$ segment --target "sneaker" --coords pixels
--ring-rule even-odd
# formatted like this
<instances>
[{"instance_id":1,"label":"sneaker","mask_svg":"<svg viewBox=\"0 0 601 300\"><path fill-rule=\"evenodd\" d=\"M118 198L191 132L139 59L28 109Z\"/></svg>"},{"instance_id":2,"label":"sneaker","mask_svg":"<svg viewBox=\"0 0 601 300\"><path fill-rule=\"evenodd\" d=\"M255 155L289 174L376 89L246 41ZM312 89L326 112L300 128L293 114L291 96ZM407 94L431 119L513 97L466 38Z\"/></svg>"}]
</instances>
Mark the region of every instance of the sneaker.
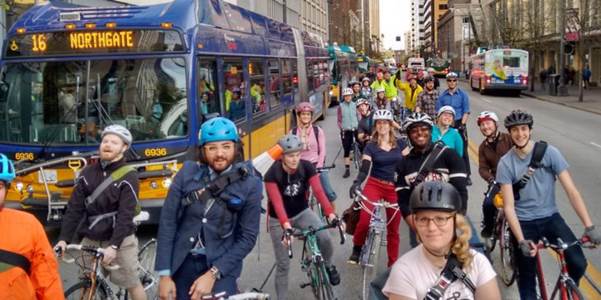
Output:
<instances>
[{"instance_id":1,"label":"sneaker","mask_svg":"<svg viewBox=\"0 0 601 300\"><path fill-rule=\"evenodd\" d=\"M326 268L327 273L328 273L330 284L332 284L334 286L338 285L340 282L341 281L340 276L334 265L330 265L332 266Z\"/></svg>"},{"instance_id":2,"label":"sneaker","mask_svg":"<svg viewBox=\"0 0 601 300\"><path fill-rule=\"evenodd\" d=\"M343 178L347 178L350 177L350 170L351 169L347 168L346 167L345 172L343 175Z\"/></svg>"},{"instance_id":3,"label":"sneaker","mask_svg":"<svg viewBox=\"0 0 601 300\"><path fill-rule=\"evenodd\" d=\"M354 246L353 249L352 253L347 262L351 264L358 264L359 262L359 258L361 254L361 246Z\"/></svg>"}]
</instances>

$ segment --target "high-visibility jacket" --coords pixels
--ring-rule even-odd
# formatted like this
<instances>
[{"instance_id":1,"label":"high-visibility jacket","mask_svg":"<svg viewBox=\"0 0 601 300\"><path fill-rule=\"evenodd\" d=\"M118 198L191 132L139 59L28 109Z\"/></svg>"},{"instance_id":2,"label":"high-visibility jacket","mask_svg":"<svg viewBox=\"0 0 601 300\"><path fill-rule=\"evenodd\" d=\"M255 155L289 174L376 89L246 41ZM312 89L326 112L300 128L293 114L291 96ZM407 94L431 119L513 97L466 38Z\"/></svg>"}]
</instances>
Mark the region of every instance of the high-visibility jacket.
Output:
<instances>
[{"instance_id":1,"label":"high-visibility jacket","mask_svg":"<svg viewBox=\"0 0 601 300\"><path fill-rule=\"evenodd\" d=\"M59 268L57 260L43 228L39 221L32 214L4 207L0 212L0 230L2 236L0 240L0 249L22 255L30 261L30 276L21 267L10 267L5 265L0 268L0 299L17 299L22 300L39 299L64 299L62 284L59 273Z\"/></svg>"},{"instance_id":2,"label":"high-visibility jacket","mask_svg":"<svg viewBox=\"0 0 601 300\"><path fill-rule=\"evenodd\" d=\"M411 88L409 83L400 81L401 80L397 80L396 83L399 90L403 91L405 99L405 104L404 106L408 109L414 112L416 104L418 95L423 91L422 87L420 85L416 85L416 88L414 89Z\"/></svg>"}]
</instances>

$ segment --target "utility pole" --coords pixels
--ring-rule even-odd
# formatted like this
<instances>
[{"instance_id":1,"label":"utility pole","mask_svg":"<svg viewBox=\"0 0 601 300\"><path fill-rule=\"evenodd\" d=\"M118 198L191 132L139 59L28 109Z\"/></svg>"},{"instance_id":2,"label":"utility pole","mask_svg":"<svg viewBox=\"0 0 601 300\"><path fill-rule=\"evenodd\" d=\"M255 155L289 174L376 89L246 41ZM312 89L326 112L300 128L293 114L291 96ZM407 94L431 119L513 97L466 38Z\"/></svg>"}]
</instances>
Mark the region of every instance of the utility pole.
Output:
<instances>
[{"instance_id":1,"label":"utility pole","mask_svg":"<svg viewBox=\"0 0 601 300\"><path fill-rule=\"evenodd\" d=\"M559 80L560 80L559 84L558 95L561 96L568 96L567 88L564 84L565 76L564 72L565 58L564 48L565 46L565 26L566 21L565 18L566 6L565 0L559 0L559 5L558 5L560 16L560 26L559 30L560 38L560 50L559 65L557 69L560 75Z\"/></svg>"},{"instance_id":2,"label":"utility pole","mask_svg":"<svg viewBox=\"0 0 601 300\"><path fill-rule=\"evenodd\" d=\"M287 24L287 0L283 0L283 23Z\"/></svg>"}]
</instances>

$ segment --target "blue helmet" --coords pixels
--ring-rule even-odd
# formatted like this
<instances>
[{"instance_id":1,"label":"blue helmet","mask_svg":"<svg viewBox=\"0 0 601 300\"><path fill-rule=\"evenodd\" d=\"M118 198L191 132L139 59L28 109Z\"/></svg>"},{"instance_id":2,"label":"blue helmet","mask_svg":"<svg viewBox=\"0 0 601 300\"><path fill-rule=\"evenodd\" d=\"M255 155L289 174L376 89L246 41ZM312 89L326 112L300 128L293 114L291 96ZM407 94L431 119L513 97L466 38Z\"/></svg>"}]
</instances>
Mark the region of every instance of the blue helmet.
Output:
<instances>
[{"instance_id":1,"label":"blue helmet","mask_svg":"<svg viewBox=\"0 0 601 300\"><path fill-rule=\"evenodd\" d=\"M15 176L15 170L12 162L8 157L3 154L0 154L0 181L4 181L6 184L10 183L14 180Z\"/></svg>"},{"instance_id":2,"label":"blue helmet","mask_svg":"<svg viewBox=\"0 0 601 300\"><path fill-rule=\"evenodd\" d=\"M226 118L222 117L216 117L205 121L201 126L199 136L200 146L210 142L222 141L226 141L228 140L236 142L240 141L236 125L230 120Z\"/></svg>"}]
</instances>

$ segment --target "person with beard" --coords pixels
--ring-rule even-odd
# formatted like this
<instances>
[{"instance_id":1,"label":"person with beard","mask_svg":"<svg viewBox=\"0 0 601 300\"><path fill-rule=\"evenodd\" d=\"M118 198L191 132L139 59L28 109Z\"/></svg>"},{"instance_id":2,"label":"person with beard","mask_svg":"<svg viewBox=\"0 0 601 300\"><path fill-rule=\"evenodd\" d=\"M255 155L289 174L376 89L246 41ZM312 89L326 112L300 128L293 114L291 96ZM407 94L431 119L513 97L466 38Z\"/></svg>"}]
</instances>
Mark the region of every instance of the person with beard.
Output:
<instances>
[{"instance_id":1,"label":"person with beard","mask_svg":"<svg viewBox=\"0 0 601 300\"><path fill-rule=\"evenodd\" d=\"M483 142L479 145L478 153L479 161L479 175L489 184L495 181L495 177L498 163L502 156L506 154L511 149L512 145L511 137L508 133L500 132L497 126L499 120L496 113L489 111L482 111L477 118L477 123L481 132L485 138ZM483 215L483 227L481 231L482 238L490 238L493 230L497 209L490 200L490 202L484 202L482 207Z\"/></svg>"},{"instance_id":2,"label":"person with beard","mask_svg":"<svg viewBox=\"0 0 601 300\"><path fill-rule=\"evenodd\" d=\"M135 226L133 221L138 203L139 180L137 172L133 169L126 166L125 153L131 146L133 139L129 130L120 125L109 125L102 131L99 149L99 161L89 165L81 171L70 199L63 220L59 237L55 249L59 249L62 254L65 250L67 242L72 240L74 234L84 236L80 244L104 248L103 265L109 265L115 263L121 267L116 270L107 270L110 274L110 280L116 285L127 289L133 299L146 299L146 295L138 274L138 241L135 235ZM102 183L109 178L120 177L104 188ZM96 189L102 189L98 195L94 193ZM95 200L89 200L95 196Z\"/></svg>"},{"instance_id":3,"label":"person with beard","mask_svg":"<svg viewBox=\"0 0 601 300\"><path fill-rule=\"evenodd\" d=\"M2 238L0 238L0 299L28 299L51 300L64 298L58 263L52 249L42 225L33 215L22 211L4 207L4 203L12 182L15 177L15 171L13 163L4 154L0 154L0 231L2 231ZM24 263L17 263L13 257L20 257Z\"/></svg>"},{"instance_id":4,"label":"person with beard","mask_svg":"<svg viewBox=\"0 0 601 300\"><path fill-rule=\"evenodd\" d=\"M435 77L430 76L424 77L424 90L418 95L415 108L415 112L422 112L428 115L433 119L435 119L437 114L436 107L436 103L438 99L438 92L436 89L434 82Z\"/></svg>"},{"instance_id":5,"label":"person with beard","mask_svg":"<svg viewBox=\"0 0 601 300\"><path fill-rule=\"evenodd\" d=\"M560 182L575 213L583 223L584 229L583 237L587 237L594 244L601 244L601 231L593 224L584 200L576 187L568 170L569 165L559 150L550 144L546 146L539 167L531 167L530 163L535 151L535 143L531 139L533 120L532 115L524 111L514 110L504 119L504 124L508 131L514 146L499 161L496 174L496 181L500 184L503 197L503 208L506 219L517 242L520 251L516 251L515 255L518 272L518 288L521 299L536 299L536 262L537 242L544 237L553 243L559 239L571 246L564 250L569 275L577 285L584 274L587 266L587 262L582 249L578 243L576 237L559 212L555 195L555 187L556 181ZM524 175L529 176L525 184L518 190L514 192L514 183L523 182Z\"/></svg>"},{"instance_id":6,"label":"person with beard","mask_svg":"<svg viewBox=\"0 0 601 300\"><path fill-rule=\"evenodd\" d=\"M304 146L298 136L290 134L280 139L278 143L283 149L282 158L274 163L267 172L264 180L269 202L269 230L274 250L276 263L276 275L275 284L277 299L284 300L288 298L288 277L290 261L284 239L284 231L291 233L294 229L303 230L310 228L320 228L324 225L315 212L308 207L308 191L310 187L329 222L338 222L338 218L328 200L321 185L317 171L310 162L300 158ZM340 282L340 276L332 262L333 254L333 244L327 231L320 231L317 235L318 244L325 262L328 275L331 284L337 286Z\"/></svg>"},{"instance_id":7,"label":"person with beard","mask_svg":"<svg viewBox=\"0 0 601 300\"><path fill-rule=\"evenodd\" d=\"M216 117L208 120L202 124L199 134L199 161L186 161L174 178L161 211L157 240L157 255L155 268L160 277L159 292L161 299L200 299L203 295L225 292L229 295L236 294L238 289L236 282L241 273L244 258L248 255L255 245L259 231L263 188L260 175L249 162L239 162L241 143L237 128L231 120L223 117ZM225 178L228 182L218 193L213 187Z\"/></svg>"}]
</instances>

